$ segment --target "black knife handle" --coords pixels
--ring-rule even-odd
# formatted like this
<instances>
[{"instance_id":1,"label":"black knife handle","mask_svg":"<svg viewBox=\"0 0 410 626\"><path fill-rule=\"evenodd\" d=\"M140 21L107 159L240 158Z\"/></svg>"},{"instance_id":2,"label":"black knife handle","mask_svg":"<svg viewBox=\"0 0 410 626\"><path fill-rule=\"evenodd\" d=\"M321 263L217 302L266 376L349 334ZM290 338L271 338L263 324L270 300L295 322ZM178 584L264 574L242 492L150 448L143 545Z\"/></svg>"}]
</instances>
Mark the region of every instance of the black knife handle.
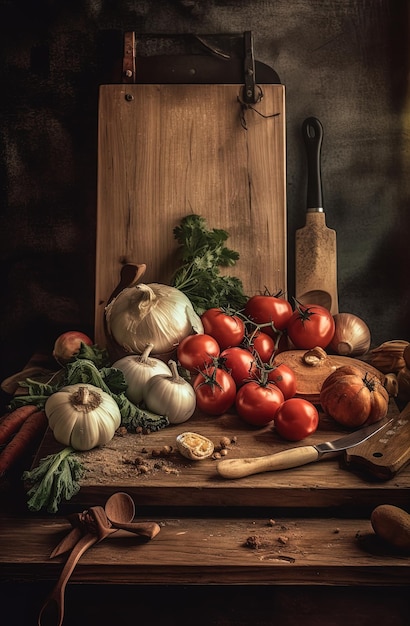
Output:
<instances>
[{"instance_id":1,"label":"black knife handle","mask_svg":"<svg viewBox=\"0 0 410 626\"><path fill-rule=\"evenodd\" d=\"M320 121L315 117L310 117L305 119L302 125L302 135L306 146L308 178L307 179L307 211L323 211L322 185L321 176L321 151L323 139L323 127Z\"/></svg>"}]
</instances>

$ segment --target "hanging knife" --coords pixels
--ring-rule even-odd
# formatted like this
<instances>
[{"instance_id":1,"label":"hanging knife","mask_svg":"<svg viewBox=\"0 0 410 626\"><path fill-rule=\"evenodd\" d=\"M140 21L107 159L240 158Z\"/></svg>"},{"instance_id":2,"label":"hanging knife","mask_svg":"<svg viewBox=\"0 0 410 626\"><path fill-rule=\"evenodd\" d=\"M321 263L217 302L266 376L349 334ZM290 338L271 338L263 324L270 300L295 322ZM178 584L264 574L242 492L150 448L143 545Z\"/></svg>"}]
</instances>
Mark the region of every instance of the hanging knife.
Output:
<instances>
[{"instance_id":1,"label":"hanging knife","mask_svg":"<svg viewBox=\"0 0 410 626\"><path fill-rule=\"evenodd\" d=\"M391 419L387 421L384 420L363 428L333 441L314 445L296 447L279 452L274 454L250 458L229 459L218 462L217 471L223 478L232 479L244 477L255 474L269 471L287 469L301 466L318 460L328 454L337 455L349 448L357 445L370 438L392 421Z\"/></svg>"}]
</instances>

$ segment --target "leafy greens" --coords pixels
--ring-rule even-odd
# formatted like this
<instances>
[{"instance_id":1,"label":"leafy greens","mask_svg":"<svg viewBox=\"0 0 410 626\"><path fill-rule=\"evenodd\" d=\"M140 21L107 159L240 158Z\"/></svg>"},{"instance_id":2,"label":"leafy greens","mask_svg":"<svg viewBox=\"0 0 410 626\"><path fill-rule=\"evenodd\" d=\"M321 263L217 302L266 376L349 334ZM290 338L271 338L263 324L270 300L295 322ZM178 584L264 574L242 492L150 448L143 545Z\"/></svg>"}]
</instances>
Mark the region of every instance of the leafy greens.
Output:
<instances>
[{"instance_id":1,"label":"leafy greens","mask_svg":"<svg viewBox=\"0 0 410 626\"><path fill-rule=\"evenodd\" d=\"M138 428L151 431L157 431L167 426L169 422L168 417L155 414L132 403L125 394L127 386L122 370L109 366L108 357L104 357L105 353L98 348L92 349L83 343L80 351L74 360L67 363L60 372L48 382L40 382L29 378L24 381L20 382L20 386L27 389L27 393L23 395L17 395L11 401L10 406L11 410L25 404L35 404L40 408L44 405L48 397L63 387L81 383L94 385L110 395L118 404L121 415L121 425L133 433Z\"/></svg>"},{"instance_id":2,"label":"leafy greens","mask_svg":"<svg viewBox=\"0 0 410 626\"><path fill-rule=\"evenodd\" d=\"M182 264L174 274L172 282L173 286L181 290L190 300L196 312L200 315L206 310L213 307L227 308L239 310L243 307L247 300L241 280L236 277L221 275L219 267L233 267L239 258L239 253L226 247L225 243L228 238L228 233L221 229L209 229L204 218L194 213L183 218L179 226L175 227L173 231L174 237L180 245L179 251Z\"/></svg>"}]
</instances>

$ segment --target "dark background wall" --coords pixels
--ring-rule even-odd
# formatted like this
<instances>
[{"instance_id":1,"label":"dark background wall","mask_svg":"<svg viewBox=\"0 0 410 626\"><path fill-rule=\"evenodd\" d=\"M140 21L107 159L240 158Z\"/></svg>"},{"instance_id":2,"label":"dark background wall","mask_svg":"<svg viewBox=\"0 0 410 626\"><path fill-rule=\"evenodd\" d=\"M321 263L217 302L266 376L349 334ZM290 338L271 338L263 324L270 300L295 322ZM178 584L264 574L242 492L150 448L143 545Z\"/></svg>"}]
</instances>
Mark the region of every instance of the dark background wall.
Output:
<instances>
[{"instance_id":1,"label":"dark background wall","mask_svg":"<svg viewBox=\"0 0 410 626\"><path fill-rule=\"evenodd\" d=\"M410 245L410 182L410 102L407 96L410 53L408 49L409 3L405 0L247 0L169 1L119 0L0 0L1 82L0 174L1 274L0 379L20 370L34 349L51 350L55 337L64 330L77 329L92 333L93 311L98 85L121 81L123 31L132 30L141 34L168 33L239 33L250 29L254 35L255 57L275 69L286 88L287 112L288 251L289 295L293 289L294 230L303 225L306 202L306 162L299 129L306 116L315 115L321 120L325 131L322 158L324 200L328 225L337 230L340 310L353 312L368 321L375 345L387 339L410 339Z\"/></svg>"}]
</instances>

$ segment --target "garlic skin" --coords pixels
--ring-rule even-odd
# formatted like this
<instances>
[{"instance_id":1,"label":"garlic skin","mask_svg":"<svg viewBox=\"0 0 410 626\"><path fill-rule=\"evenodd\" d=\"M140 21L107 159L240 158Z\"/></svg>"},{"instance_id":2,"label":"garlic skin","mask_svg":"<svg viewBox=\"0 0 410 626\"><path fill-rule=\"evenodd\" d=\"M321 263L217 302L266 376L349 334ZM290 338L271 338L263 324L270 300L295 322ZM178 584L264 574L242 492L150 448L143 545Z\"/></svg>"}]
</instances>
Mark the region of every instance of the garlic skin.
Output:
<instances>
[{"instance_id":1,"label":"garlic skin","mask_svg":"<svg viewBox=\"0 0 410 626\"><path fill-rule=\"evenodd\" d=\"M335 323L335 332L333 338L328 347L329 349L342 356L361 356L367 353L370 347L371 341L371 334L368 326L362 319L355 315L350 313L340 313L333 316Z\"/></svg>"},{"instance_id":2,"label":"garlic skin","mask_svg":"<svg viewBox=\"0 0 410 626\"><path fill-rule=\"evenodd\" d=\"M186 295L176 288L164 284L156 283L145 284L141 283L124 289L105 307L105 318L108 332L115 342L128 353L135 354L142 354L147 344L153 343L152 355L166 354L175 350L179 342L194 331L200 334L204 332L202 321L193 308L192 304Z\"/></svg>"},{"instance_id":3,"label":"garlic skin","mask_svg":"<svg viewBox=\"0 0 410 626\"><path fill-rule=\"evenodd\" d=\"M154 344L148 344L141 355L133 354L125 356L113 363L113 367L122 371L127 387L125 394L134 404L138 405L143 400L143 390L148 381L155 375L160 374L171 375L171 371L167 364L163 361L154 357L149 356Z\"/></svg>"},{"instance_id":4,"label":"garlic skin","mask_svg":"<svg viewBox=\"0 0 410 626\"><path fill-rule=\"evenodd\" d=\"M397 340L390 340L384 342L377 347L372 349L365 357L365 361L380 371L385 374L391 373L398 374L399 371L406 366L405 350L410 350L408 341L399 339ZM408 354L409 359L408 367L410 364L410 354Z\"/></svg>"},{"instance_id":5,"label":"garlic skin","mask_svg":"<svg viewBox=\"0 0 410 626\"><path fill-rule=\"evenodd\" d=\"M80 451L90 450L98 446L102 446L110 441L121 424L121 415L120 410L116 402L110 395L94 385L79 383L64 387L49 396L45 404L45 410L49 423L50 428L53 432L55 439L60 443Z\"/></svg>"}]
</instances>

